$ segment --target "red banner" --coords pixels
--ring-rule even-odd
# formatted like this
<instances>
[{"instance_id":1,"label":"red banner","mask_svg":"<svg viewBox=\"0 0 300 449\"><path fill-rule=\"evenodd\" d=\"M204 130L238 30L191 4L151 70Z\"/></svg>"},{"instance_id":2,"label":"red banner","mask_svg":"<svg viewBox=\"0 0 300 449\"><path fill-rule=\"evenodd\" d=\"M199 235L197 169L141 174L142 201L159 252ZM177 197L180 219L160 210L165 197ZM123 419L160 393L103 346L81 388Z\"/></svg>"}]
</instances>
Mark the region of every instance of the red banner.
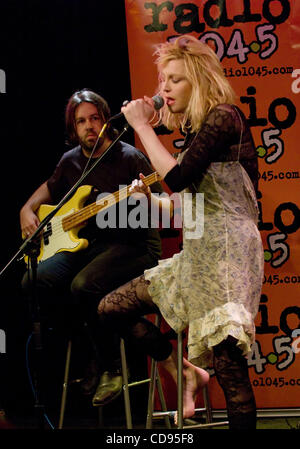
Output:
<instances>
[{"instance_id":1,"label":"red banner","mask_svg":"<svg viewBox=\"0 0 300 449\"><path fill-rule=\"evenodd\" d=\"M153 59L154 45L164 41L169 37L184 34L191 34L213 46L221 61L226 75L237 93L238 104L247 117L253 133L259 159L260 182L259 187L260 227L265 251L265 274L260 306L256 321L257 332L251 355L248 360L258 408L288 408L299 407L300 378L299 374L300 330L300 310L299 297L300 275L300 256L299 151L297 142L299 129L300 55L300 2L291 0L194 0L188 3L179 0L165 1L126 0L126 11L132 97L152 96L157 90L157 73ZM212 372L210 388L213 409L225 409L225 401ZM179 151L183 136L173 133L159 136L172 153ZM178 241L172 241L172 252L178 252ZM168 395L169 405L173 400L173 393ZM141 143L137 140L136 145L142 149Z\"/></svg>"}]
</instances>

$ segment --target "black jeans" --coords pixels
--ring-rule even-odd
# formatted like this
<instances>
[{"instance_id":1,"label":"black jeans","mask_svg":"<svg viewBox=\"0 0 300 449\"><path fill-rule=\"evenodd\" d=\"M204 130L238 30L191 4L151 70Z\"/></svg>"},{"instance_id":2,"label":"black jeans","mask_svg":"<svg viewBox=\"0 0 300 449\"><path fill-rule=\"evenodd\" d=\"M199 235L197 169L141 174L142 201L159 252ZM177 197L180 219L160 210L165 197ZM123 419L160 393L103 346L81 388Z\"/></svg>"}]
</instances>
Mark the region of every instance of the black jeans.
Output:
<instances>
[{"instance_id":1,"label":"black jeans","mask_svg":"<svg viewBox=\"0 0 300 449\"><path fill-rule=\"evenodd\" d=\"M100 328L97 313L97 309L99 302L105 295L121 285L143 273L143 271L156 265L158 260L143 248L126 243L94 242L87 249L76 252L61 252L38 264L36 290L37 296L40 307L42 319L49 323L58 322L64 325L67 320L74 330L80 322L86 322L97 348L104 369L110 369L111 365L118 364L119 348L119 341L109 327ZM22 281L23 288L30 297L30 284L27 272Z\"/></svg>"}]
</instances>

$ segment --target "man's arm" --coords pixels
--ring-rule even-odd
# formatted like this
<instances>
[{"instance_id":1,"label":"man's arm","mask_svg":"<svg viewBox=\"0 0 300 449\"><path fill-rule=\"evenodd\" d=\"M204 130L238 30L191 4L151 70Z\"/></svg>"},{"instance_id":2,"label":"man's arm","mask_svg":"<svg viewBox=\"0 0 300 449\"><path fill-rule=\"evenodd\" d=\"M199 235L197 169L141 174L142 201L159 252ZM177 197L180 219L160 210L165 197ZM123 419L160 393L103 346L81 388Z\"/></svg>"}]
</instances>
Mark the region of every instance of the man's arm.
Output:
<instances>
[{"instance_id":1,"label":"man's arm","mask_svg":"<svg viewBox=\"0 0 300 449\"><path fill-rule=\"evenodd\" d=\"M39 220L36 214L37 210L41 204L52 204L52 198L50 192L48 188L47 182L44 182L32 195L27 201L22 208L20 212L20 224L23 238L29 237L37 228L39 224Z\"/></svg>"}]
</instances>

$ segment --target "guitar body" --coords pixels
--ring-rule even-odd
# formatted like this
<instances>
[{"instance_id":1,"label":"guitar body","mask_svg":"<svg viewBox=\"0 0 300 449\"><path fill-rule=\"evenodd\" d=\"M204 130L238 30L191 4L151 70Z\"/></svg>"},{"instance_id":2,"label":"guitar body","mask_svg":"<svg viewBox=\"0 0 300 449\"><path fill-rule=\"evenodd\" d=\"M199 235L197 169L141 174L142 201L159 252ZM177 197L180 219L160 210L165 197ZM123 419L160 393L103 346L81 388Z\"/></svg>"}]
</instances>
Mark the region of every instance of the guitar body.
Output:
<instances>
[{"instance_id":1,"label":"guitar body","mask_svg":"<svg viewBox=\"0 0 300 449\"><path fill-rule=\"evenodd\" d=\"M71 199L64 204L44 228L41 236L40 253L37 259L38 262L44 261L59 252L66 251L75 252L83 249L87 247L89 243L87 239L82 238L78 238L78 231L85 226L88 219L96 215L99 211L104 210L124 199L131 195L129 185L113 193L106 196L97 202L84 206L84 204L91 193L93 186L85 185L79 187ZM56 207L51 205L41 205L37 211L38 217L41 223ZM162 178L155 172L142 179L146 185L150 185ZM24 259L28 264L28 255Z\"/></svg>"},{"instance_id":2,"label":"guitar body","mask_svg":"<svg viewBox=\"0 0 300 449\"><path fill-rule=\"evenodd\" d=\"M63 205L57 213L49 222L43 230L43 234L41 238L40 253L37 260L40 262L47 259L55 254L59 252L66 251L76 252L85 248L88 246L88 240L83 238L78 238L78 231L85 226L85 222L67 231L63 230L63 219L82 209L92 189L92 186L84 185L79 187L71 199ZM55 206L45 204L40 206L37 212L40 223L48 214L54 210L56 206ZM25 257L26 264L28 257Z\"/></svg>"}]
</instances>

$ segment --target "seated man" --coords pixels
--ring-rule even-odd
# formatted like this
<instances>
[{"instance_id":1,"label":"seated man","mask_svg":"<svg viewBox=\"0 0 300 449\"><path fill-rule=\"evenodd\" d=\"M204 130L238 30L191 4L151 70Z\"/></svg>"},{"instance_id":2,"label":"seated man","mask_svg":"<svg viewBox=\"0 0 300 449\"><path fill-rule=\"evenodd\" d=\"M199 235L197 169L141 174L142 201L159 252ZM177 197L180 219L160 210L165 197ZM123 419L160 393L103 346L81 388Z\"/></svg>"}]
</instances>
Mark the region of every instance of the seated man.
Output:
<instances>
[{"instance_id":1,"label":"seated man","mask_svg":"<svg viewBox=\"0 0 300 449\"><path fill-rule=\"evenodd\" d=\"M68 317L71 310L86 323L95 345L95 349L88 371L89 375L82 383L81 387L84 394L90 395L94 394L99 381L99 371L103 373L93 405L100 405L112 399L121 391L122 381L119 370L119 339L107 328L99 327L97 320L97 308L100 298L119 286L141 274L145 269L155 266L161 254L161 244L158 230L149 227L134 229L124 222L124 198L120 203L116 220L108 221L108 228L99 226L106 221L101 216L90 218L85 226L79 232L78 237L88 239L88 247L79 251L63 251L57 252L38 264L36 290L42 317L62 316L64 309L68 303ZM110 117L110 110L105 100L99 95L89 90L85 89L73 94L66 107L66 127L71 144L76 146L64 153L51 176L31 196L20 211L20 223L23 237L28 238L37 228L40 222L39 207L43 204L57 204L66 194L89 166L106 151L118 133L108 121ZM93 203L99 194L117 192L123 185L129 185L141 173L148 175L154 171L143 153L125 142L118 141L103 158L84 180L84 184L93 187L86 203ZM162 188L159 182L152 182L151 191L161 193ZM28 272L23 279L23 288L29 293ZM55 238L54 232L46 238ZM102 136L103 124L107 125Z\"/></svg>"}]
</instances>

